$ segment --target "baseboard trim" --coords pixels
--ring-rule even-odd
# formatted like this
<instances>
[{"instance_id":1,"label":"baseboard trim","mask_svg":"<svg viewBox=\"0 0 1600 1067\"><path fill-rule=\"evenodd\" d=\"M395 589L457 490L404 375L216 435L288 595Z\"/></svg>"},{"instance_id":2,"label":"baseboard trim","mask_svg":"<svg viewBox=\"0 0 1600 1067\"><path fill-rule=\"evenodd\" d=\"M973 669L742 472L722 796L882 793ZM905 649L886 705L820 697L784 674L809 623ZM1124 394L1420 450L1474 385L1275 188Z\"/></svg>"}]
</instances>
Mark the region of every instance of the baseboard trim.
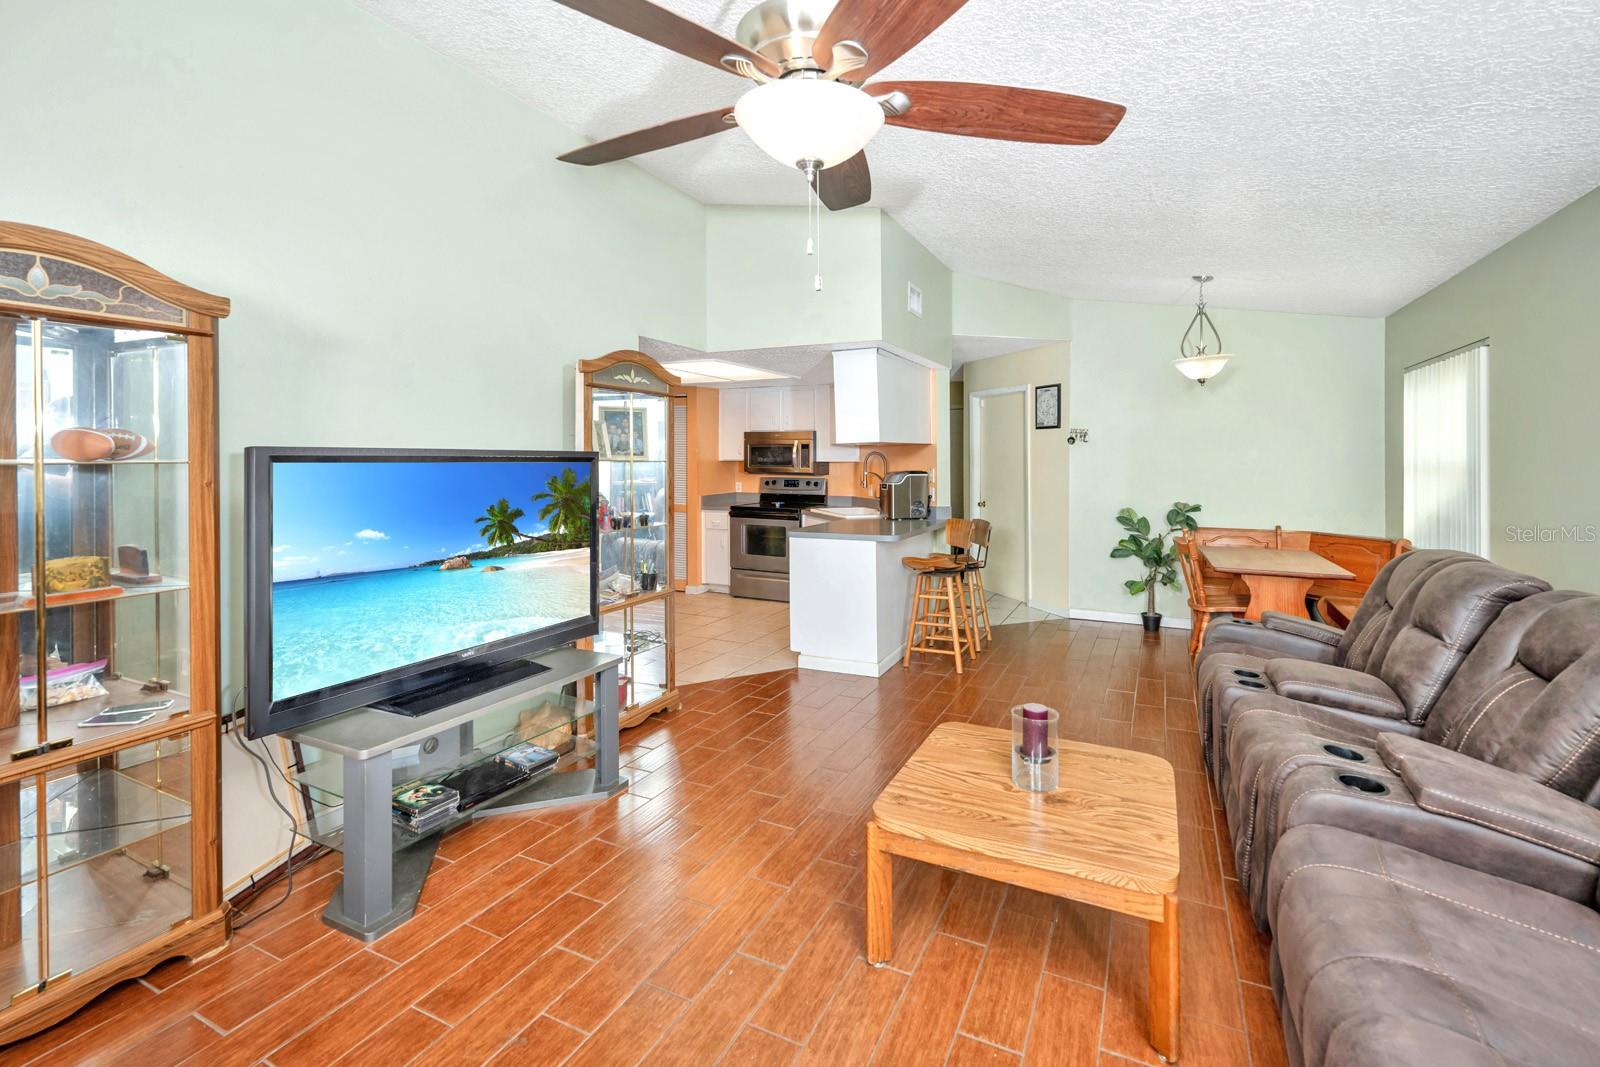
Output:
<instances>
[{"instance_id":1,"label":"baseboard trim","mask_svg":"<svg viewBox=\"0 0 1600 1067\"><path fill-rule=\"evenodd\" d=\"M904 645L875 665L869 662L811 656L803 654L799 655L797 664L799 668L865 677L880 677L903 659Z\"/></svg>"},{"instance_id":2,"label":"baseboard trim","mask_svg":"<svg viewBox=\"0 0 1600 1067\"><path fill-rule=\"evenodd\" d=\"M1092 611L1083 609L1072 609L1067 617L1074 620L1119 623L1134 625L1142 625L1141 613ZM1191 619L1163 616L1162 629L1192 630Z\"/></svg>"}]
</instances>

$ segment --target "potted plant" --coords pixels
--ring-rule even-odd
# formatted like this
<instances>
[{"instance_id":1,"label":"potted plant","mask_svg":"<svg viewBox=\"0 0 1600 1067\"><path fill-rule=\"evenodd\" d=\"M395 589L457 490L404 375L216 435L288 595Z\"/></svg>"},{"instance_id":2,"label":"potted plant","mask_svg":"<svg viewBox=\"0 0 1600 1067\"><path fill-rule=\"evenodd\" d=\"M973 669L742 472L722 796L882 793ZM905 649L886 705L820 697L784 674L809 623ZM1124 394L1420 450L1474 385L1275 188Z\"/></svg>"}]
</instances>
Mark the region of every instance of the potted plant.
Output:
<instances>
[{"instance_id":1,"label":"potted plant","mask_svg":"<svg viewBox=\"0 0 1600 1067\"><path fill-rule=\"evenodd\" d=\"M1142 579L1130 579L1124 583L1129 595L1146 595L1146 608L1141 617L1146 633L1159 632L1162 617L1156 610L1156 596L1158 585L1179 588L1176 551L1168 544L1168 537L1195 530L1198 525L1192 514L1201 510L1201 506L1176 501L1166 515L1167 529L1153 534L1151 522L1128 507L1118 512L1117 520L1126 532L1110 553L1112 558L1135 558L1144 570Z\"/></svg>"},{"instance_id":2,"label":"potted plant","mask_svg":"<svg viewBox=\"0 0 1600 1067\"><path fill-rule=\"evenodd\" d=\"M639 583L641 591L646 593L655 591L659 577L653 560L645 559L639 564Z\"/></svg>"}]
</instances>

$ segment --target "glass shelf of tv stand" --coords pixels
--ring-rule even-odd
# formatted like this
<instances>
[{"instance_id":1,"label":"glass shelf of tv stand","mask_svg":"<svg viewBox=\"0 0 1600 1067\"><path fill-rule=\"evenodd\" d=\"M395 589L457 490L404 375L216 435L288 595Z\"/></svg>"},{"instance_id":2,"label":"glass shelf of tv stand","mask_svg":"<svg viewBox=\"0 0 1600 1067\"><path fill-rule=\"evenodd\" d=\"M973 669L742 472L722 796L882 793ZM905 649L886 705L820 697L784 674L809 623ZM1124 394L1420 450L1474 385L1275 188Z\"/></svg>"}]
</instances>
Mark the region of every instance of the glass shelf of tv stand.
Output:
<instances>
[{"instance_id":1,"label":"glass shelf of tv stand","mask_svg":"<svg viewBox=\"0 0 1600 1067\"><path fill-rule=\"evenodd\" d=\"M583 733L584 721L595 713L594 703L563 693L549 692L537 695L509 714L492 713L458 727L451 727L425 742L394 752L393 787L440 780L458 770L488 760L517 745L528 741L559 753L558 763L533 775L503 793L420 834L394 823L392 827L392 847L398 850L463 824L488 805L514 801L514 796L551 776L583 767L594 756L594 742ZM301 741L308 762L293 775L304 806L310 810L300 830L315 843L342 850L344 822L343 759L314 749L309 741ZM422 751L433 741L440 742L433 753Z\"/></svg>"}]
</instances>

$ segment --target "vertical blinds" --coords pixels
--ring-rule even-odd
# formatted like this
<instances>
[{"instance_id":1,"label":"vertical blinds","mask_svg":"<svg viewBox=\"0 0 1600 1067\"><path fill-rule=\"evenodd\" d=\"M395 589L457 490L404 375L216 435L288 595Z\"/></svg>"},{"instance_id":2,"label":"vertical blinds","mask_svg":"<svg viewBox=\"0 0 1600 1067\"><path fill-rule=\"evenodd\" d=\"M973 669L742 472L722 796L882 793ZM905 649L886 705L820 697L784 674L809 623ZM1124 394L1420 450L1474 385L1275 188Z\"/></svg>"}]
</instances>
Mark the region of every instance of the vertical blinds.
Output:
<instances>
[{"instance_id":1,"label":"vertical blinds","mask_svg":"<svg viewBox=\"0 0 1600 1067\"><path fill-rule=\"evenodd\" d=\"M1405 535L1419 548L1450 548L1487 555L1488 541L1486 438L1488 343L1482 343L1408 369L1404 375L1404 458L1403 483Z\"/></svg>"}]
</instances>

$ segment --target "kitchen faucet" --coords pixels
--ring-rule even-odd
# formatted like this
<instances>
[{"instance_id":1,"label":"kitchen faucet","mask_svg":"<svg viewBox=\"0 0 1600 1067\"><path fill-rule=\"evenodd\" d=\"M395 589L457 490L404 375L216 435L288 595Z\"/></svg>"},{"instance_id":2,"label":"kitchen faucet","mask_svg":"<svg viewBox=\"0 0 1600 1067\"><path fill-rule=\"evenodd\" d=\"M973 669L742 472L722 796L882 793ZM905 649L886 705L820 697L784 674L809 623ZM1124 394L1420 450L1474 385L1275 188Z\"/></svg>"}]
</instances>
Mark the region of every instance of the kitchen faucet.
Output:
<instances>
[{"instance_id":1,"label":"kitchen faucet","mask_svg":"<svg viewBox=\"0 0 1600 1067\"><path fill-rule=\"evenodd\" d=\"M878 477L880 484L888 472L888 460L885 454L880 451L874 450L868 452L862 462L862 473L859 485L863 488L869 488L869 477ZM876 474L869 469L870 463L875 456L882 462L883 474Z\"/></svg>"}]
</instances>

